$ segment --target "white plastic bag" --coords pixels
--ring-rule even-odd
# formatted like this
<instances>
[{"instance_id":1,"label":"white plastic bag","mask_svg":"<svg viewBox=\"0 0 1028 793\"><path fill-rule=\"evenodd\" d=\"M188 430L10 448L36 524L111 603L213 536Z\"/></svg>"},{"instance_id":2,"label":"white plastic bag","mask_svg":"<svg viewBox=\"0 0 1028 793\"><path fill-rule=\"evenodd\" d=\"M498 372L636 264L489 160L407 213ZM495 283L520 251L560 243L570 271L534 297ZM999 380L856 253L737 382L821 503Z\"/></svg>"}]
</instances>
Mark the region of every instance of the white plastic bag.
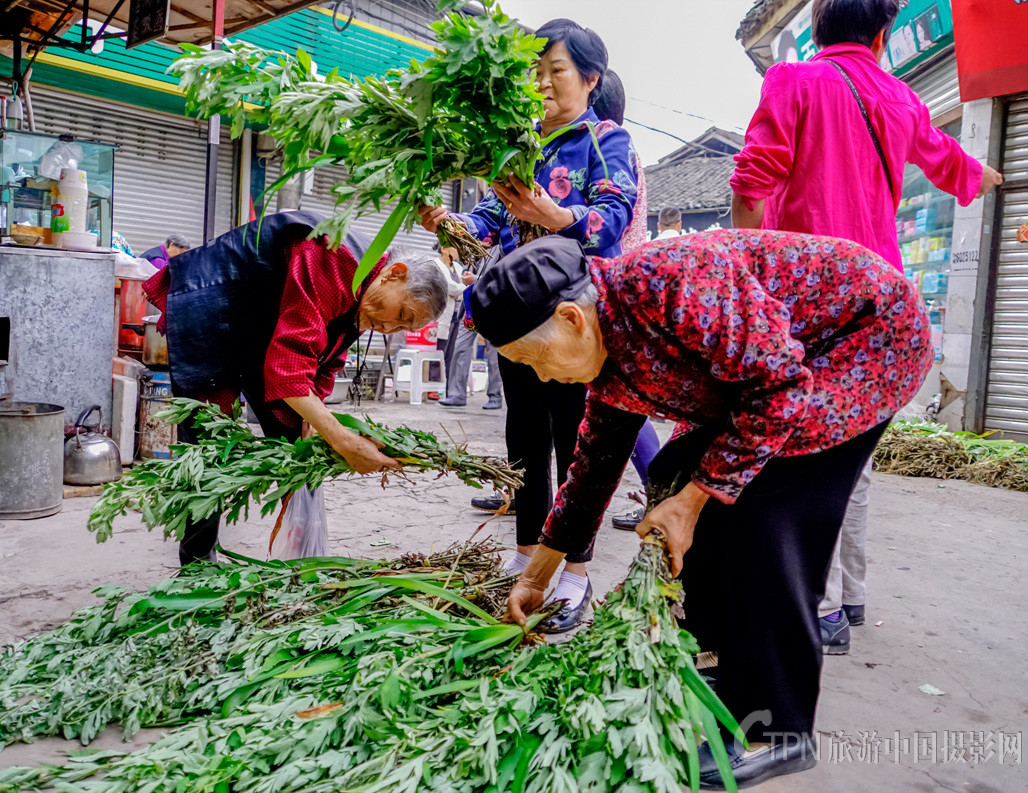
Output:
<instances>
[{"instance_id":1,"label":"white plastic bag","mask_svg":"<svg viewBox=\"0 0 1028 793\"><path fill-rule=\"evenodd\" d=\"M62 168L77 168L79 163L84 159L84 153L81 147L74 143L59 141L53 144L41 157L37 168L38 175L54 181L60 180Z\"/></svg>"},{"instance_id":2,"label":"white plastic bag","mask_svg":"<svg viewBox=\"0 0 1028 793\"><path fill-rule=\"evenodd\" d=\"M293 493L284 510L281 523L272 534L269 550L269 559L288 560L328 555L327 545L328 541L326 509L323 488L320 487L313 491L305 487Z\"/></svg>"}]
</instances>

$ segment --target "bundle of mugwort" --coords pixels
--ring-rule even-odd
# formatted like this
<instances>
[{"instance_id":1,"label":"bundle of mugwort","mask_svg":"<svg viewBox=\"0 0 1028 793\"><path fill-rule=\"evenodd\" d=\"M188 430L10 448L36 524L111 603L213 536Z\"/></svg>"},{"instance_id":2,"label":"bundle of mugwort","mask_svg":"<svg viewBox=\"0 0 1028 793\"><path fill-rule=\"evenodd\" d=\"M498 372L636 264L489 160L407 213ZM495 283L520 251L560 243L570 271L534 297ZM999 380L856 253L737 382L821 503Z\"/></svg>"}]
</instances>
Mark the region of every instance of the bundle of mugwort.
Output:
<instances>
[{"instance_id":1,"label":"bundle of mugwort","mask_svg":"<svg viewBox=\"0 0 1028 793\"><path fill-rule=\"evenodd\" d=\"M432 25L438 50L422 62L413 60L407 69L390 70L382 77L349 78L334 69L323 75L305 50L290 54L261 49L245 43L233 43L218 51L206 51L190 45L169 70L178 75L190 109L203 117L222 115L232 118L232 136L239 135L247 123L262 125L283 145L283 175L272 187L277 188L300 172L331 165L346 166L346 178L333 187L340 211L315 229L338 245L355 216L397 204L360 263L354 283L361 282L401 228L412 228L418 206L442 204L441 185L451 180L471 177L507 181L512 174L531 187L543 143L534 127L543 114L542 96L534 84L534 64L546 40L527 34L491 0L484 0L482 14L468 17L454 11ZM447 219L438 232L441 245L458 248L462 262L470 265L485 255L485 250L460 224ZM522 241L538 236L546 230L523 228ZM462 0L441 0L441 9L463 6Z\"/></svg>"},{"instance_id":2,"label":"bundle of mugwort","mask_svg":"<svg viewBox=\"0 0 1028 793\"><path fill-rule=\"evenodd\" d=\"M231 416L225 415L218 406L186 398L174 398L157 417L169 423L191 422L199 442L174 445L171 459L150 459L137 464L119 480L106 485L99 501L93 507L87 525L101 543L111 536L115 519L133 509L140 509L147 529L162 527L166 537L182 539L188 519L199 520L222 513L230 523L248 515L250 504L261 504L261 514L267 515L288 495L304 487L314 490L329 478L353 474L351 466L320 436L293 441L255 436L242 417L238 401ZM363 420L344 414L335 414L338 421L352 431L380 442L383 453L404 463L403 471L437 471L441 476L452 473L468 485L481 488L483 484L511 492L521 485L520 472L511 468L505 460L470 454L465 447L446 444L430 433L405 427L390 428L367 419Z\"/></svg>"},{"instance_id":3,"label":"bundle of mugwort","mask_svg":"<svg viewBox=\"0 0 1028 793\"><path fill-rule=\"evenodd\" d=\"M644 543L625 580L596 610L594 623L563 644L544 644L518 626L498 622L496 614L511 583L500 571L495 546L461 546L436 557L410 556L391 562L330 558L264 563L228 554L226 564L195 565L141 595L110 587L98 591L102 604L79 612L65 625L21 644L0 658L0 745L44 735L77 737L87 744L106 724L119 723L130 737L141 727L163 727L164 737L138 751L77 751L63 764L0 770L0 792L55 789L112 793L208 791L215 793L476 791L657 791L679 793L683 784L697 785L697 744L709 738L729 788L733 789L718 722L737 732L737 725L694 668L695 641L678 627L671 610L679 594L669 575L662 540L651 537Z\"/></svg>"},{"instance_id":4,"label":"bundle of mugwort","mask_svg":"<svg viewBox=\"0 0 1028 793\"><path fill-rule=\"evenodd\" d=\"M890 425L874 451L875 469L887 473L948 479L960 479L976 483L1028 492L1028 445L1013 440L989 437L992 433L981 435L968 431L950 431L946 425L922 420L902 420Z\"/></svg>"}]
</instances>

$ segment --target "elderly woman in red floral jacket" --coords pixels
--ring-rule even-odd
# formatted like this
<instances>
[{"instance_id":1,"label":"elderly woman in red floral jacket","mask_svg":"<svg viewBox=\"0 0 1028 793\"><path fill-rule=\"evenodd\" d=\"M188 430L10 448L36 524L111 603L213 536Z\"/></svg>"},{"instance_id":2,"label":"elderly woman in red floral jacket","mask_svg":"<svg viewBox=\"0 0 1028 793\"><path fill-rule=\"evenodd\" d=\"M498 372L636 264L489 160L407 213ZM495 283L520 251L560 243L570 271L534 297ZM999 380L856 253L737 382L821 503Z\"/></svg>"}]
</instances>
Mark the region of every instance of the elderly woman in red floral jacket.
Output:
<instances>
[{"instance_id":1,"label":"elderly woman in red floral jacket","mask_svg":"<svg viewBox=\"0 0 1028 793\"><path fill-rule=\"evenodd\" d=\"M637 527L641 535L659 527L667 539L675 573L686 574L686 627L719 658L716 676L719 694L746 729L755 753L733 749L733 770L741 785L813 766L812 733L822 655L817 609L850 492L890 418L916 394L932 362L927 309L915 289L896 269L863 246L836 239L781 232L716 231L653 242L618 258L587 257L576 241L549 236L525 246L484 271L469 298L475 327L507 358L531 365L542 380L589 383L587 405L573 464L544 527L539 548L509 598L510 615L518 621L543 602L546 586L564 557L591 549L602 516L615 490L646 415L677 421L675 436L651 465L651 490L666 496ZM701 757L703 784L719 784L712 757Z\"/></svg>"}]
</instances>

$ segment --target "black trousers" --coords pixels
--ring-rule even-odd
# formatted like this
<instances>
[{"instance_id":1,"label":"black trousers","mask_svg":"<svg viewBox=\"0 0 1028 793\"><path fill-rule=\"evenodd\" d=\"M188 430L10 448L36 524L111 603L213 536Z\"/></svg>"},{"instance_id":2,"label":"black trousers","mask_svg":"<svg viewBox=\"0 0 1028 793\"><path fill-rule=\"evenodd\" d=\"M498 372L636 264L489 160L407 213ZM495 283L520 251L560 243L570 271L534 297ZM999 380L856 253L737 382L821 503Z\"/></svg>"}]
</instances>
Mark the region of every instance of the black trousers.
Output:
<instances>
[{"instance_id":1,"label":"black trousers","mask_svg":"<svg viewBox=\"0 0 1028 793\"><path fill-rule=\"evenodd\" d=\"M203 520L197 521L189 520L179 547L180 564L185 565L195 561L209 559L218 540L220 515L213 515ZM248 403L257 417L265 437L278 437L293 441L299 438L302 426L298 418L296 425L286 425L271 413L264 401L262 389L254 389L255 393L244 389ZM190 391L177 388L172 378L172 391L175 396L186 397L218 404L227 412L239 394L225 388L196 391ZM178 443L197 444L197 435L190 418L177 426Z\"/></svg>"},{"instance_id":2,"label":"black trousers","mask_svg":"<svg viewBox=\"0 0 1028 793\"><path fill-rule=\"evenodd\" d=\"M586 386L582 384L568 384L541 381L530 366L513 362L499 355L499 370L507 403L506 440L509 463L524 470L524 484L516 493L516 536L518 545L534 545L538 543L542 528L553 503L553 490L551 480L551 458L555 453L558 484L563 484L573 458L579 426L584 415ZM568 554L567 562L586 562L592 557L590 551L583 554Z\"/></svg>"},{"instance_id":3,"label":"black trousers","mask_svg":"<svg viewBox=\"0 0 1028 793\"><path fill-rule=\"evenodd\" d=\"M703 649L718 652L717 692L752 740L782 742L812 732L820 684L822 647L817 608L824 594L831 559L850 496L886 425L882 424L832 449L808 455L773 458L744 490L735 503L729 506L710 498L699 516L693 544L684 559L685 617L682 626L694 634ZM698 430L667 444L649 466L651 485L655 490L676 492L689 482L713 436Z\"/></svg>"}]
</instances>

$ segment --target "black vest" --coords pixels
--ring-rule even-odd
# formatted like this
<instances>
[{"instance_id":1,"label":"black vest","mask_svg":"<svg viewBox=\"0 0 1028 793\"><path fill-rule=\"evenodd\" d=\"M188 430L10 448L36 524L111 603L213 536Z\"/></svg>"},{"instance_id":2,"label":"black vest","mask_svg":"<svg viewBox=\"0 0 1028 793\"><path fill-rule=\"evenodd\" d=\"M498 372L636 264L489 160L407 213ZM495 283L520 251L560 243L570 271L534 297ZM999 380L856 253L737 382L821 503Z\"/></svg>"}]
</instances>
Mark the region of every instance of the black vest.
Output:
<instances>
[{"instance_id":1,"label":"black vest","mask_svg":"<svg viewBox=\"0 0 1028 793\"><path fill-rule=\"evenodd\" d=\"M263 401L263 370L266 353L276 327L288 266L287 252L293 243L308 236L323 216L311 212L294 211L274 214L239 227L202 246L182 253L169 261L170 283L167 299L166 320L170 371L177 390L192 391L216 386L245 390L249 398ZM330 334L329 345L346 349L359 336L354 322L333 322L335 334ZM370 243L363 235L352 231L342 243L359 261ZM329 348L318 362L324 364L333 351Z\"/></svg>"}]
</instances>

